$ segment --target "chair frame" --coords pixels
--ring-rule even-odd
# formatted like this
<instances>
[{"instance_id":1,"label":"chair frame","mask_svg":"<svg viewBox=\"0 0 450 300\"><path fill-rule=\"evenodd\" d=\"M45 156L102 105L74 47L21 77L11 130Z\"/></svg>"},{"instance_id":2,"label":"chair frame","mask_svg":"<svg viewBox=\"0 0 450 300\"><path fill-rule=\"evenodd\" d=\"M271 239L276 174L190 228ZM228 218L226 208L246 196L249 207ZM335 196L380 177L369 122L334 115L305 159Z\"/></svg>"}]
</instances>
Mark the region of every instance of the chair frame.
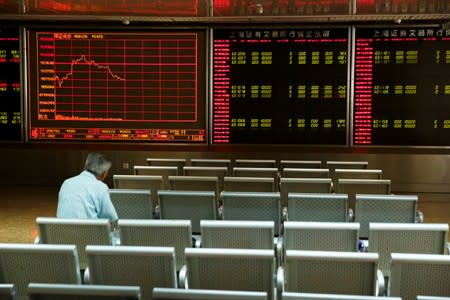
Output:
<instances>
[{"instance_id":1,"label":"chair frame","mask_svg":"<svg viewBox=\"0 0 450 300\"><path fill-rule=\"evenodd\" d=\"M390 277L390 263L391 253L405 253L428 254L445 254L447 244L449 225L447 224L419 224L415 223L411 224L401 223L369 223L369 244L368 251L378 253L380 257L379 262L379 267L385 277ZM441 243L438 248L433 251L436 245L430 245L423 240L423 234L427 234L431 235L438 234L442 235ZM419 234L416 240L413 236ZM383 233L390 235L383 237ZM398 237L403 236L401 240Z\"/></svg>"},{"instance_id":2,"label":"chair frame","mask_svg":"<svg viewBox=\"0 0 450 300\"><path fill-rule=\"evenodd\" d=\"M239 291L215 290L193 289L184 289L162 288L154 288L152 298L154 300L177 300L175 299L184 300L267 300L267 292Z\"/></svg>"},{"instance_id":3,"label":"chair frame","mask_svg":"<svg viewBox=\"0 0 450 300\"><path fill-rule=\"evenodd\" d=\"M153 204L152 195L150 190L134 189L110 189L109 191L111 200L115 208L118 215L119 219L153 219L153 215L154 213L153 208ZM120 210L121 206L118 202L122 200L119 200L115 199L115 195L120 196L120 194L128 195L129 196L135 194L144 197L148 197L148 204L147 208L140 210L139 215L135 216L131 216L128 214L124 213ZM128 200L123 200L125 203ZM130 205L125 205L128 207Z\"/></svg>"},{"instance_id":4,"label":"chair frame","mask_svg":"<svg viewBox=\"0 0 450 300\"><path fill-rule=\"evenodd\" d=\"M40 229L39 244L73 244L77 245L79 263L81 269L86 269L87 263L85 249L86 246L95 242L96 244L111 245L113 244L113 240L110 221L107 219L70 219L51 217L36 217L36 223ZM66 232L62 240L58 237L48 236L48 226L64 226L65 228L64 232ZM89 227L95 230L97 234L93 235L91 231L89 235L81 235L79 230L74 230L71 226L75 226L89 229ZM98 235L99 231L103 233L102 237ZM69 241L65 240L70 237Z\"/></svg>"},{"instance_id":5,"label":"chair frame","mask_svg":"<svg viewBox=\"0 0 450 300\"><path fill-rule=\"evenodd\" d=\"M123 286L101 285L86 285L64 284L34 283L30 283L28 286L28 293L30 300L34 300L36 296L43 295L50 295L54 297L58 296L64 299L65 296L70 297L80 296L81 297L92 297L99 296L100 299L105 299L102 297L107 297L112 300L118 297L123 297L129 299L140 299L141 297L140 286Z\"/></svg>"},{"instance_id":6,"label":"chair frame","mask_svg":"<svg viewBox=\"0 0 450 300\"><path fill-rule=\"evenodd\" d=\"M298 292L291 289L290 284L295 284L299 280L290 278L286 278L286 272L289 277L289 273L296 274L295 270L296 266L290 262L303 262L307 261L311 263L318 261L323 263L327 262L336 264L336 267L347 262L354 264L373 264L373 283L370 291L366 291L368 296L375 296L384 291L384 282L379 282L377 280L384 281L377 268L378 254L374 253L345 252L327 251L313 251L291 250L286 250L286 258L285 269L280 269L277 275L277 288L279 295L286 291L289 292ZM336 294L341 294L344 292L332 292ZM342 275L342 280L346 280L344 275ZM317 293L327 293L326 291L322 292L318 291ZM292 270L288 270L291 268L295 268ZM288 286L286 290L286 285Z\"/></svg>"},{"instance_id":7,"label":"chair frame","mask_svg":"<svg viewBox=\"0 0 450 300\"><path fill-rule=\"evenodd\" d=\"M192 237L191 220L119 220L118 225L120 233L121 245L125 246L129 246L174 247L175 250L177 270L179 270L184 263L184 248L192 246ZM133 236L133 231L140 230L148 233L149 238L141 243ZM164 232L171 229L174 230L173 236L169 236L165 240L161 241Z\"/></svg>"},{"instance_id":8,"label":"chair frame","mask_svg":"<svg viewBox=\"0 0 450 300\"><path fill-rule=\"evenodd\" d=\"M274 178L264 177L234 177L228 176L224 178L224 187L223 192L274 192L278 191L278 187ZM270 191L269 191L268 187L270 184ZM257 188L253 188L256 184Z\"/></svg>"},{"instance_id":9,"label":"chair frame","mask_svg":"<svg viewBox=\"0 0 450 300\"><path fill-rule=\"evenodd\" d=\"M156 207L158 202L157 195L157 191L163 188L163 183L164 181L163 176L159 175L120 175L114 174L113 177L114 189L146 189L150 190L152 198L152 204L154 208ZM121 180L129 181L125 186L121 186ZM143 182L147 182L149 186L143 186L137 183L141 183ZM132 184L130 182L136 183L137 185ZM127 186L131 184L131 187Z\"/></svg>"},{"instance_id":10,"label":"chair frame","mask_svg":"<svg viewBox=\"0 0 450 300\"><path fill-rule=\"evenodd\" d=\"M23 265L19 264L13 265L17 270L17 272L8 273L9 269L7 269L5 265L1 264L2 271L4 278L7 282L11 282L18 277L23 281L28 280L28 282L13 282L17 289L17 294L19 298L26 296L26 290L30 282L35 281L49 281L49 272L54 279L54 283L60 283L64 282L70 284L82 284L81 275L76 246L74 245L57 245L27 244L4 243L0 245L0 262L5 263L3 256L5 254L8 256L15 254L20 255L25 255L28 261L22 261ZM71 265L64 264L64 267L67 272L67 277L63 279L61 273L62 273L60 269L48 270L36 269L38 266L30 267L29 261L38 261L39 263L43 263L41 259L31 259L31 255L46 255L46 262L55 261L55 255L59 255L67 259L71 257ZM30 278L24 276L32 276Z\"/></svg>"},{"instance_id":11,"label":"chair frame","mask_svg":"<svg viewBox=\"0 0 450 300\"><path fill-rule=\"evenodd\" d=\"M423 254L391 253L391 275L389 281L388 297L400 297L404 300L413 300L419 295L436 296L437 291L434 288L438 286L446 289L447 296L450 295L450 285L448 284L450 281L450 255ZM414 282L414 286L402 287L403 268L404 266L409 267L413 266L414 274L420 276L421 280ZM406 297L409 295L401 294L403 290L409 293L418 293L413 297ZM427 271L427 274L422 274L421 271ZM444 273L447 277L441 277ZM429 290L424 292L423 288ZM436 274L434 279L432 274ZM410 276L405 275L406 279ZM436 268L442 268L439 270Z\"/></svg>"}]
</instances>

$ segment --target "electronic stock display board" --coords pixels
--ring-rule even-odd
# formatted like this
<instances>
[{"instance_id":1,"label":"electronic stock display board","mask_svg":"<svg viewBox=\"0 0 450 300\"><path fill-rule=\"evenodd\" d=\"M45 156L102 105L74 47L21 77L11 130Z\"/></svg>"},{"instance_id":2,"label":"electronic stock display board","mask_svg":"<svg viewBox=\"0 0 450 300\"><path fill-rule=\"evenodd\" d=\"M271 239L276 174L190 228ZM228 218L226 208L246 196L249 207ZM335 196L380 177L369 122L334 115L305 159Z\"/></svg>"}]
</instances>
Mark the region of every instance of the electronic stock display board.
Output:
<instances>
[{"instance_id":1,"label":"electronic stock display board","mask_svg":"<svg viewBox=\"0 0 450 300\"><path fill-rule=\"evenodd\" d=\"M28 140L33 141L65 140L82 141L125 141L206 143L206 110L205 31L185 30L162 30L141 32L99 31L50 31L28 30L29 57L28 76L29 87L28 106Z\"/></svg>"},{"instance_id":2,"label":"electronic stock display board","mask_svg":"<svg viewBox=\"0 0 450 300\"><path fill-rule=\"evenodd\" d=\"M349 27L338 28L292 29L287 28L223 29L213 29L213 63L212 144L290 144L313 145L347 145L348 107L348 87Z\"/></svg>"},{"instance_id":3,"label":"electronic stock display board","mask_svg":"<svg viewBox=\"0 0 450 300\"><path fill-rule=\"evenodd\" d=\"M21 101L20 68L20 61L19 32L19 28L0 28L0 141L22 141L22 124Z\"/></svg>"},{"instance_id":4,"label":"electronic stock display board","mask_svg":"<svg viewBox=\"0 0 450 300\"><path fill-rule=\"evenodd\" d=\"M450 31L439 27L399 27L392 28L355 28L355 50L354 109L353 144L364 146L376 145L413 146L450 146Z\"/></svg>"}]
</instances>

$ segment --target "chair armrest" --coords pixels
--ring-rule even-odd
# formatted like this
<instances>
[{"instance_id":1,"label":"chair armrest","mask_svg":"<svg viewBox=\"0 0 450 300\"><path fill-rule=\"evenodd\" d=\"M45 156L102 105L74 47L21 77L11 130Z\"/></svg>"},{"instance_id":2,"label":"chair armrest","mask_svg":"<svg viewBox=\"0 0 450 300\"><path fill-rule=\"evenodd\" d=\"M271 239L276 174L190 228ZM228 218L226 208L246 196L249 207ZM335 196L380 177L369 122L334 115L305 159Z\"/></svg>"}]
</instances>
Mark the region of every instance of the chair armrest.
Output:
<instances>
[{"instance_id":1,"label":"chair armrest","mask_svg":"<svg viewBox=\"0 0 450 300\"><path fill-rule=\"evenodd\" d=\"M415 222L418 223L423 223L424 221L424 217L423 212L422 212L418 210L416 213L416 218Z\"/></svg>"},{"instance_id":2,"label":"chair armrest","mask_svg":"<svg viewBox=\"0 0 450 300\"><path fill-rule=\"evenodd\" d=\"M378 269L377 272L377 294L376 296L380 297L384 296L386 291L384 275L383 275L382 271Z\"/></svg>"},{"instance_id":3,"label":"chair armrest","mask_svg":"<svg viewBox=\"0 0 450 300\"><path fill-rule=\"evenodd\" d=\"M288 221L288 214L287 207L283 207L282 210L282 218L283 222Z\"/></svg>"},{"instance_id":4,"label":"chair armrest","mask_svg":"<svg viewBox=\"0 0 450 300\"><path fill-rule=\"evenodd\" d=\"M223 220L223 206L221 205L217 208L218 212L218 220Z\"/></svg>"},{"instance_id":5,"label":"chair armrest","mask_svg":"<svg viewBox=\"0 0 450 300\"><path fill-rule=\"evenodd\" d=\"M154 211L154 217L155 219L159 219L161 218L160 213L160 208L159 204L155 206Z\"/></svg>"},{"instance_id":6,"label":"chair armrest","mask_svg":"<svg viewBox=\"0 0 450 300\"><path fill-rule=\"evenodd\" d=\"M201 237L199 237L199 238L195 240L195 246L194 244L195 248L201 248L202 246L201 241Z\"/></svg>"},{"instance_id":7,"label":"chair armrest","mask_svg":"<svg viewBox=\"0 0 450 300\"><path fill-rule=\"evenodd\" d=\"M281 236L277 238L275 242L275 251L277 266L278 266L282 265L284 258L284 253L283 240L283 236L282 238Z\"/></svg>"},{"instance_id":8,"label":"chair armrest","mask_svg":"<svg viewBox=\"0 0 450 300\"><path fill-rule=\"evenodd\" d=\"M187 272L187 266L185 265L183 265L180 270L179 272L178 283L179 288L186 289L188 289Z\"/></svg>"},{"instance_id":9,"label":"chair armrest","mask_svg":"<svg viewBox=\"0 0 450 300\"><path fill-rule=\"evenodd\" d=\"M113 246L119 246L121 245L120 236L120 232L118 227L116 227L111 233L111 242Z\"/></svg>"},{"instance_id":10,"label":"chair armrest","mask_svg":"<svg viewBox=\"0 0 450 300\"><path fill-rule=\"evenodd\" d=\"M354 213L352 208L349 208L347 214L348 222L354 222Z\"/></svg>"},{"instance_id":11,"label":"chair armrest","mask_svg":"<svg viewBox=\"0 0 450 300\"><path fill-rule=\"evenodd\" d=\"M89 268L86 268L83 275L83 284L90 284L90 279Z\"/></svg>"},{"instance_id":12,"label":"chair armrest","mask_svg":"<svg viewBox=\"0 0 450 300\"><path fill-rule=\"evenodd\" d=\"M276 281L276 290L277 298L278 300L282 298L282 294L284 291L284 268L280 266L280 267L277 268Z\"/></svg>"}]
</instances>

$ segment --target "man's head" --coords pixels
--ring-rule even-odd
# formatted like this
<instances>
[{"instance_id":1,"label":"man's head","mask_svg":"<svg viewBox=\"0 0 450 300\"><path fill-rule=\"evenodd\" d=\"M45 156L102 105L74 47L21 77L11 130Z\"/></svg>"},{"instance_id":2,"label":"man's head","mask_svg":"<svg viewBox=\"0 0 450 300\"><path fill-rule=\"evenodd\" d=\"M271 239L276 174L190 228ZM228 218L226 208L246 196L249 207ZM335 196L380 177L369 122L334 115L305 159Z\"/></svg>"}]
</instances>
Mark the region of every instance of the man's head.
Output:
<instances>
[{"instance_id":1,"label":"man's head","mask_svg":"<svg viewBox=\"0 0 450 300\"><path fill-rule=\"evenodd\" d=\"M84 169L92 173L96 176L96 178L100 180L104 180L106 177L108 172L112 165L112 162L102 154L98 153L89 153L86 160Z\"/></svg>"}]
</instances>

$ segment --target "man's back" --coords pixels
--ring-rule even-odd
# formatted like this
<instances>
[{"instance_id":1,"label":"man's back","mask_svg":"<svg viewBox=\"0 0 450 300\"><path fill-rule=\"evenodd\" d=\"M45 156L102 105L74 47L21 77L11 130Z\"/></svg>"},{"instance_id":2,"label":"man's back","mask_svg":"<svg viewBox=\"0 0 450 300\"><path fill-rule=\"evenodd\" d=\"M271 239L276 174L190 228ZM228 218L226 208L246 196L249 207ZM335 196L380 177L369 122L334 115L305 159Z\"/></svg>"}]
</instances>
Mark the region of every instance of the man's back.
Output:
<instances>
[{"instance_id":1,"label":"man's back","mask_svg":"<svg viewBox=\"0 0 450 300\"><path fill-rule=\"evenodd\" d=\"M108 218L113 222L117 220L117 215L109 197L108 186L104 183L96 178L96 176L88 171L84 171L78 175L64 181L59 192L57 212L57 217L64 218Z\"/></svg>"}]
</instances>

